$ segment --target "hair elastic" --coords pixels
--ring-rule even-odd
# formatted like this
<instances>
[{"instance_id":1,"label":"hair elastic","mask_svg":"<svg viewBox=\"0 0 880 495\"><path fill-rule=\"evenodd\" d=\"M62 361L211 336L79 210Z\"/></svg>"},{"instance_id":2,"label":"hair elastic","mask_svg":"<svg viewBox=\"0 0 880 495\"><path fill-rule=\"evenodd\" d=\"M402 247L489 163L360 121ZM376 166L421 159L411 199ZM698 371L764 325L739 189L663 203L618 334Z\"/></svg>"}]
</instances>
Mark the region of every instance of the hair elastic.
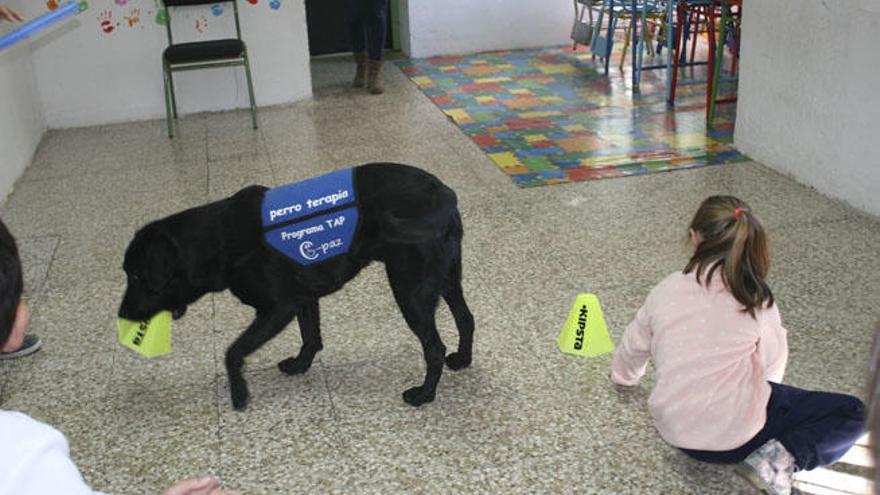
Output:
<instances>
[{"instance_id":1,"label":"hair elastic","mask_svg":"<svg viewBox=\"0 0 880 495\"><path fill-rule=\"evenodd\" d=\"M734 209L733 213L733 217L737 222L743 212L748 212L748 209L742 207L738 207Z\"/></svg>"}]
</instances>

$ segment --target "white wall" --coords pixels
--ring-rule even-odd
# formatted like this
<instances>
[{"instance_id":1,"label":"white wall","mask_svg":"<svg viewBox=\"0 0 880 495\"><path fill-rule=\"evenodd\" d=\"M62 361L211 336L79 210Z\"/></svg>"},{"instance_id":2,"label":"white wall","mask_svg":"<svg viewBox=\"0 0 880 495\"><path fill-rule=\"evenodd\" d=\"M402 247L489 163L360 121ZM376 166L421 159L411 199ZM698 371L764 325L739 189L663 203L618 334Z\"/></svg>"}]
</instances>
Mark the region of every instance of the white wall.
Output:
<instances>
[{"instance_id":1,"label":"white wall","mask_svg":"<svg viewBox=\"0 0 880 495\"><path fill-rule=\"evenodd\" d=\"M575 10L571 1L563 0L402 0L401 5L401 17L405 19L407 26L401 29L402 49L413 57L424 57L442 54L457 54L490 50L541 47L568 43Z\"/></svg>"},{"instance_id":2,"label":"white wall","mask_svg":"<svg viewBox=\"0 0 880 495\"><path fill-rule=\"evenodd\" d=\"M30 163L36 148L46 128L41 110L29 45L25 43L0 52L0 203L11 192L15 182ZM14 27L4 22L0 27L0 33L6 33ZM20 11L21 2L15 1L6 3Z\"/></svg>"},{"instance_id":3,"label":"white wall","mask_svg":"<svg viewBox=\"0 0 880 495\"><path fill-rule=\"evenodd\" d=\"M758 161L789 175L830 196L845 200L854 206L875 215L880 215L880 67L880 0L777 0L748 2L744 9L741 66L735 142L739 149Z\"/></svg>"},{"instance_id":4,"label":"white wall","mask_svg":"<svg viewBox=\"0 0 880 495\"><path fill-rule=\"evenodd\" d=\"M89 0L89 9L53 32L42 36L34 42L34 66L46 122L51 129L164 117L164 100L161 65L161 54L167 43L164 27L156 22L158 0ZM304 3L300 0L280 0L280 4L264 0L249 1L238 0L243 36L248 46L258 106L294 101L311 96L308 46ZM247 88L242 67L235 67L175 74L178 108L183 113L248 106ZM223 12L216 16L211 6L172 9L175 42L235 36L231 3L223 3ZM44 1L30 2L29 18L46 11ZM111 32L104 32L101 24L108 21Z\"/></svg>"}]
</instances>

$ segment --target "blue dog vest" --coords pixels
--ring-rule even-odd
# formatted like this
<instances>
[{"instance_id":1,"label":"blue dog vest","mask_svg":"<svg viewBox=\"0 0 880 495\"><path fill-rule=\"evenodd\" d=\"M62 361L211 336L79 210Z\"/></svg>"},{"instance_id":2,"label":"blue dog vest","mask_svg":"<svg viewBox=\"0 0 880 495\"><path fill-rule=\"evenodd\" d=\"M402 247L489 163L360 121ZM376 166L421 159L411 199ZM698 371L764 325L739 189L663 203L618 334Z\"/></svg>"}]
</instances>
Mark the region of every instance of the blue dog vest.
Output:
<instances>
[{"instance_id":1,"label":"blue dog vest","mask_svg":"<svg viewBox=\"0 0 880 495\"><path fill-rule=\"evenodd\" d=\"M286 185L266 191L261 208L261 215L265 242L299 265L307 266L333 258L349 251L357 229L358 214L352 169L345 169L303 181Z\"/></svg>"}]
</instances>

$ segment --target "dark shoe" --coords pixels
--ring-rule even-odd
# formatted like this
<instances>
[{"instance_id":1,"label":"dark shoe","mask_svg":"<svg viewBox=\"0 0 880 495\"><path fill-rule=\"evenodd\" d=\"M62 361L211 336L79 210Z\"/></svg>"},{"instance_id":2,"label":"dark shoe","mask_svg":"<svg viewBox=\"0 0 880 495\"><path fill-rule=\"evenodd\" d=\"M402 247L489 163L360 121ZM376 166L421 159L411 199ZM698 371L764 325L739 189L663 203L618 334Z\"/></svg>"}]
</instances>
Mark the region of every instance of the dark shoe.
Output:
<instances>
[{"instance_id":1,"label":"dark shoe","mask_svg":"<svg viewBox=\"0 0 880 495\"><path fill-rule=\"evenodd\" d=\"M365 79L366 73L367 57L365 52L358 53L354 53L354 58L356 65L356 74L353 83L353 87L357 88L361 88L365 87Z\"/></svg>"},{"instance_id":2,"label":"dark shoe","mask_svg":"<svg viewBox=\"0 0 880 495\"><path fill-rule=\"evenodd\" d=\"M371 94L382 94L384 91L384 83L381 74L382 64L382 60L373 60L368 60L367 73L367 85L368 89Z\"/></svg>"},{"instance_id":3,"label":"dark shoe","mask_svg":"<svg viewBox=\"0 0 880 495\"><path fill-rule=\"evenodd\" d=\"M12 359L25 356L33 353L39 350L43 344L41 340L37 335L29 334L25 336L23 344L18 350L10 352L0 353L0 360Z\"/></svg>"}]
</instances>

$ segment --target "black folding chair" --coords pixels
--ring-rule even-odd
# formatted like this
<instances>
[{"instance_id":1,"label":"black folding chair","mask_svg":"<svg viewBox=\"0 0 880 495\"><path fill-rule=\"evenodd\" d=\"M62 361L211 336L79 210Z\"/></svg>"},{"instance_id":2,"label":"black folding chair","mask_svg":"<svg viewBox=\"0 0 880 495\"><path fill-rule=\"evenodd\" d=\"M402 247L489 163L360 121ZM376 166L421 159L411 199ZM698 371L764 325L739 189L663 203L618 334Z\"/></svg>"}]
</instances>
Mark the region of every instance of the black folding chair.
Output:
<instances>
[{"instance_id":1,"label":"black folding chair","mask_svg":"<svg viewBox=\"0 0 880 495\"><path fill-rule=\"evenodd\" d=\"M173 80L172 76L173 72L244 65L249 95L253 129L257 128L256 108L251 74L246 46L242 39L236 0L163 0L167 15L166 26L169 46L163 51L163 69L166 107L166 117L169 137L173 137L173 129L172 114L174 119L178 118ZM236 32L236 38L232 38L202 41L174 44L172 37L170 7L182 7L215 4L229 2L233 4Z\"/></svg>"}]
</instances>

